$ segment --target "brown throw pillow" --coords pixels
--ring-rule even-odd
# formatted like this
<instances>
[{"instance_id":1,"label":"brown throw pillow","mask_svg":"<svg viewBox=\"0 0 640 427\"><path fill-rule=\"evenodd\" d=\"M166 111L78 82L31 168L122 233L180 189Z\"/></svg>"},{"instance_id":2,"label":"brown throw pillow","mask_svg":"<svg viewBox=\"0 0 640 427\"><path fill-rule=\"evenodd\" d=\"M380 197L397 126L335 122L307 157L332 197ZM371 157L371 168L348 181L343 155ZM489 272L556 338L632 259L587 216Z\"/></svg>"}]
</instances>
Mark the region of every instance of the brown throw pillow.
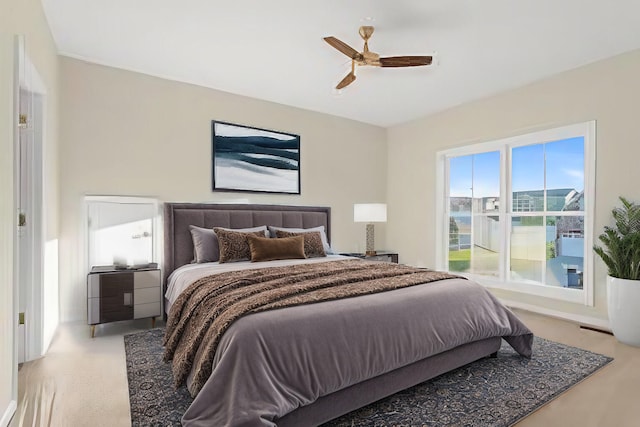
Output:
<instances>
[{"instance_id":1,"label":"brown throw pillow","mask_svg":"<svg viewBox=\"0 0 640 427\"><path fill-rule=\"evenodd\" d=\"M296 236L300 236L304 237L304 252L307 258L320 257L325 257L326 255L323 245L320 232L306 232L302 233L290 232L280 230L276 230L275 234L277 238L286 238Z\"/></svg>"},{"instance_id":2,"label":"brown throw pillow","mask_svg":"<svg viewBox=\"0 0 640 427\"><path fill-rule=\"evenodd\" d=\"M305 259L304 240L303 236L299 236L277 239L267 238L255 236L247 236L248 241L250 248L252 262L286 259Z\"/></svg>"},{"instance_id":3,"label":"brown throw pillow","mask_svg":"<svg viewBox=\"0 0 640 427\"><path fill-rule=\"evenodd\" d=\"M220 252L219 261L221 263L243 261L251 260L251 253L247 237L248 235L256 236L260 236L264 237L264 231L248 232L241 232L226 230L215 226L214 231L218 237L219 249Z\"/></svg>"},{"instance_id":4,"label":"brown throw pillow","mask_svg":"<svg viewBox=\"0 0 640 427\"><path fill-rule=\"evenodd\" d=\"M194 249L194 259L192 262L198 263L215 262L219 260L219 247L218 238L212 228L204 228L192 225L189 226L191 232ZM231 229L223 227L219 227L227 230L239 232L247 232L264 231L266 235L268 232L266 226L259 226L261 227L256 227L237 229Z\"/></svg>"}]
</instances>

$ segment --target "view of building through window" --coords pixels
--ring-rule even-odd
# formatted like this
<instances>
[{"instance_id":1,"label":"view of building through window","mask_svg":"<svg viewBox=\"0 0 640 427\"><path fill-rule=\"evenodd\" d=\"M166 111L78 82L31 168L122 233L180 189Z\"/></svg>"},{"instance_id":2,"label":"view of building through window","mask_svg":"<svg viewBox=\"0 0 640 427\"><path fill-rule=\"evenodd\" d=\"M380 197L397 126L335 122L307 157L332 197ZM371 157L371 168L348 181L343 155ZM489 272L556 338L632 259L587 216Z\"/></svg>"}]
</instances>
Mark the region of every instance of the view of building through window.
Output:
<instances>
[{"instance_id":1,"label":"view of building through window","mask_svg":"<svg viewBox=\"0 0 640 427\"><path fill-rule=\"evenodd\" d=\"M449 241L448 270L502 278L511 281L529 281L563 288L583 289L585 237L584 211L585 169L585 139L581 136L561 140L509 147L499 150L452 157L448 157L448 183ZM501 168L501 156L507 156L506 171ZM501 191L501 185L507 189L508 198Z\"/></svg>"}]
</instances>

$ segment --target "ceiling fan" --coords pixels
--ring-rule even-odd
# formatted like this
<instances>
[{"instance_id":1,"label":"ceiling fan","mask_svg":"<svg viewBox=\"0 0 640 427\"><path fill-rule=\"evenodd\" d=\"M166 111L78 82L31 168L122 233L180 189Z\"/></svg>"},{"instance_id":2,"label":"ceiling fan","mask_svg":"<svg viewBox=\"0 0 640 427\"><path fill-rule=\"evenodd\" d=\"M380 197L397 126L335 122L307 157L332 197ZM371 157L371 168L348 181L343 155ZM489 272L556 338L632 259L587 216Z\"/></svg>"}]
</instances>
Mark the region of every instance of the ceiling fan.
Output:
<instances>
[{"instance_id":1,"label":"ceiling fan","mask_svg":"<svg viewBox=\"0 0 640 427\"><path fill-rule=\"evenodd\" d=\"M364 41L364 47L363 52L359 52L340 40L332 36L323 38L327 43L342 53L351 58L351 71L337 84L336 89L341 89L349 85L356 79L355 72L355 66L402 67L424 66L432 64L433 56L405 56L383 57L376 53L369 51L368 42L374 31L374 26L360 26L359 33Z\"/></svg>"}]
</instances>

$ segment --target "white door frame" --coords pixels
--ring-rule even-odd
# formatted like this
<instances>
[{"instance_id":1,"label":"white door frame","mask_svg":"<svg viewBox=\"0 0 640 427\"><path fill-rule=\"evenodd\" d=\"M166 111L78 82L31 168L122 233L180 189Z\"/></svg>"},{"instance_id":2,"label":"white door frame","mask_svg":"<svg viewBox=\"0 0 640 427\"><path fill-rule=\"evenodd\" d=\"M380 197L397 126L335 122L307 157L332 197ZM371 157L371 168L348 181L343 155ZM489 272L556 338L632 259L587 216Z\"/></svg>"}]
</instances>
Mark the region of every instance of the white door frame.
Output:
<instances>
[{"instance_id":1,"label":"white door frame","mask_svg":"<svg viewBox=\"0 0 640 427\"><path fill-rule=\"evenodd\" d=\"M18 228L16 239L18 260L17 265L19 308L25 312L25 324L23 330L19 329L18 339L24 343L24 361L33 360L43 355L46 350L43 340L44 276L44 259L43 170L44 114L45 86L35 67L26 54L23 37L18 38L18 114L27 114L27 125L19 128L16 140L16 183L19 204L18 208L26 214L27 219L26 226Z\"/></svg>"},{"instance_id":2,"label":"white door frame","mask_svg":"<svg viewBox=\"0 0 640 427\"><path fill-rule=\"evenodd\" d=\"M17 136L17 43L14 35L0 32L0 64L4 65L0 74L0 139L0 149L5 155L0 157L0 196L6 203L0 204L0 283L0 342L4 345L0 346L0 426L8 425L17 408L17 343L16 339L17 319L17 283L15 279L15 230L17 223L15 212L15 170L14 149Z\"/></svg>"}]
</instances>

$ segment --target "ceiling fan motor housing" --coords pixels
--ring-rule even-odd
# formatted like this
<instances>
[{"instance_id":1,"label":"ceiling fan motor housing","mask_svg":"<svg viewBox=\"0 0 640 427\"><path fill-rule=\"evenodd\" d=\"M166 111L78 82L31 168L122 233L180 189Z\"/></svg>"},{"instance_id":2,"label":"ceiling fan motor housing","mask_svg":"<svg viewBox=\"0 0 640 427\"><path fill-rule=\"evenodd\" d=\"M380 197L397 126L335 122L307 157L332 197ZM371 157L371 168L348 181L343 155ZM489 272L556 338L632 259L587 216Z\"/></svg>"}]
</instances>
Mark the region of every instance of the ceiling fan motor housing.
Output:
<instances>
[{"instance_id":1,"label":"ceiling fan motor housing","mask_svg":"<svg viewBox=\"0 0 640 427\"><path fill-rule=\"evenodd\" d=\"M376 66L380 66L380 60L379 62L380 55L374 52L366 51L362 53L362 59L361 61L357 61L358 65L365 66L363 65Z\"/></svg>"}]
</instances>

